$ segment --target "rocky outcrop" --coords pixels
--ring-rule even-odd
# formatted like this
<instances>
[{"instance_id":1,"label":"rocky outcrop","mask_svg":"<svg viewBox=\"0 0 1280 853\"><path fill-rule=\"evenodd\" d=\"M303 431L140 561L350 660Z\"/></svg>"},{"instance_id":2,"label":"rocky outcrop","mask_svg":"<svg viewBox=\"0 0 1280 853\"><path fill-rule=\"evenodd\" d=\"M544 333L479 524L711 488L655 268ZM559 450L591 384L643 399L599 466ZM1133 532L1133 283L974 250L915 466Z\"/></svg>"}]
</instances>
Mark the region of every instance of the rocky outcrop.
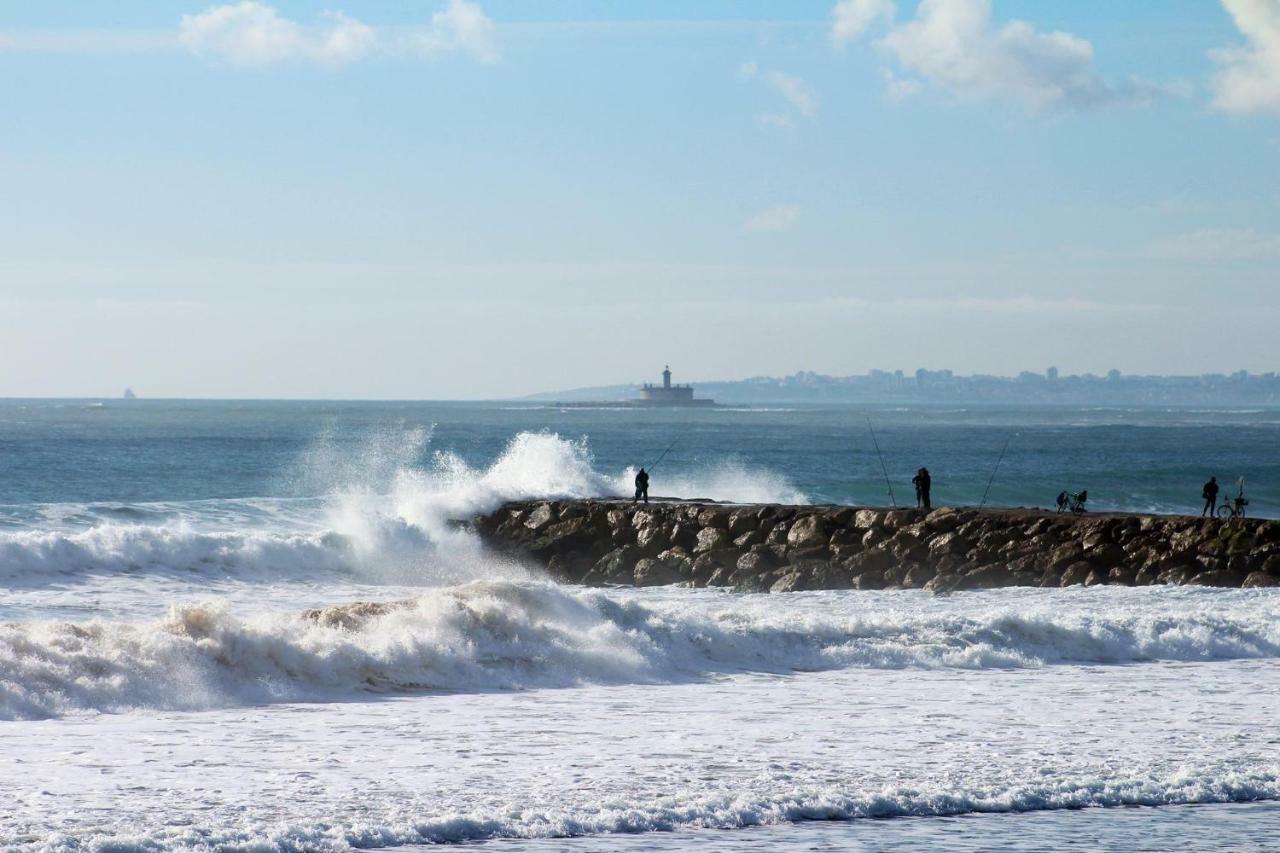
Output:
<instances>
[{"instance_id":1,"label":"rocky outcrop","mask_svg":"<svg viewBox=\"0 0 1280 853\"><path fill-rule=\"evenodd\" d=\"M1194 584L1253 588L1280 585L1280 522L1265 520L1224 521L1186 517L1115 514L1072 516L1034 510L886 509L827 506L731 505L692 501L643 505L603 500L512 502L472 523L489 548L538 564L562 581L595 585L609 584L723 586L745 591L920 588L936 592L1014 586Z\"/></svg>"}]
</instances>

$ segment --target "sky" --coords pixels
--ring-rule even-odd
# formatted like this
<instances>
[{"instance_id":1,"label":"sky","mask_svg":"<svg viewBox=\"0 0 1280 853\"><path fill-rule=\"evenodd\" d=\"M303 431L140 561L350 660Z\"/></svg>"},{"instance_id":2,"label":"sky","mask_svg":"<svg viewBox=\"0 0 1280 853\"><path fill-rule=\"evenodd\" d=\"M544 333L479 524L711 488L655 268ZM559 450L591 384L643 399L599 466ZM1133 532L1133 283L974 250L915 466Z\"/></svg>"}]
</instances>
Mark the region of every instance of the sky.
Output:
<instances>
[{"instance_id":1,"label":"sky","mask_svg":"<svg viewBox=\"0 0 1280 853\"><path fill-rule=\"evenodd\" d=\"M770 2L759 0L438 0L434 2L0 2L0 396L116 396L130 386L142 397L476 399L653 379L668 362L679 380L721 380L808 370L838 375L920 367L1005 375L1057 365L1063 372L1196 373L1280 369L1280 0L865 0Z\"/></svg>"}]
</instances>

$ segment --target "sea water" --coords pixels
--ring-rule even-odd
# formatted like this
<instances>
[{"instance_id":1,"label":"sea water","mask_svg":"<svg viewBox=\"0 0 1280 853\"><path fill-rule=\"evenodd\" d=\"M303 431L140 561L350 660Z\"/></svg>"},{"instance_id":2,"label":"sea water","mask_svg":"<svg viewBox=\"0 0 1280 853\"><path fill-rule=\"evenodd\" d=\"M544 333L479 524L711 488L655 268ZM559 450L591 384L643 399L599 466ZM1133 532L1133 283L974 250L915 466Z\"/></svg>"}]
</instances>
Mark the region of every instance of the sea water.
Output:
<instances>
[{"instance_id":1,"label":"sea water","mask_svg":"<svg viewBox=\"0 0 1280 853\"><path fill-rule=\"evenodd\" d=\"M990 494L997 504L1045 505L1060 488L1088 488L1099 507L1195 511L1201 481L1245 476L1253 509L1270 516L1278 506L1277 412L1028 409L589 411L488 404L1 401L0 422L0 846L42 849L333 849L481 842L496 850L849 849L1270 849L1280 842L1280 596L1273 591L1182 588L1010 589L933 596L916 590L743 595L715 589L576 589L489 554L453 521L513 498L625 494L633 469L673 447L654 471L653 493L726 500L886 503L888 494L865 420L870 414L899 500L915 467L931 467L936 503L977 503L1007 442ZM355 602L399 602L344 628L316 624L303 610Z\"/></svg>"}]
</instances>

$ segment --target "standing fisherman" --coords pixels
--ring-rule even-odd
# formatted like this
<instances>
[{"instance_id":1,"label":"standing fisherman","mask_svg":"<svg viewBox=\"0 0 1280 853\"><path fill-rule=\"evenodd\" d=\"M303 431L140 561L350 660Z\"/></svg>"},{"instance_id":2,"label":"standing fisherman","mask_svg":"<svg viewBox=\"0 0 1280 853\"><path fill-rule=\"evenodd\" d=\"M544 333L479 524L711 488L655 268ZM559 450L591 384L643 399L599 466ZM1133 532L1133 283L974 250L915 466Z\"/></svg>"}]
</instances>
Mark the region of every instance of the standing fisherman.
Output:
<instances>
[{"instance_id":1,"label":"standing fisherman","mask_svg":"<svg viewBox=\"0 0 1280 853\"><path fill-rule=\"evenodd\" d=\"M633 499L633 503L643 500L647 505L648 501L649 474L642 467L635 477L635 495Z\"/></svg>"},{"instance_id":2,"label":"standing fisherman","mask_svg":"<svg viewBox=\"0 0 1280 853\"><path fill-rule=\"evenodd\" d=\"M927 469L923 467L918 470L912 482L915 487L918 507L923 508L927 510L931 509L931 477Z\"/></svg>"},{"instance_id":3,"label":"standing fisherman","mask_svg":"<svg viewBox=\"0 0 1280 853\"><path fill-rule=\"evenodd\" d=\"M1216 503L1219 492L1219 486L1214 475L1209 481L1204 484L1202 491L1202 497L1205 501L1205 505L1202 511L1202 517L1206 516L1213 517L1216 509Z\"/></svg>"}]
</instances>

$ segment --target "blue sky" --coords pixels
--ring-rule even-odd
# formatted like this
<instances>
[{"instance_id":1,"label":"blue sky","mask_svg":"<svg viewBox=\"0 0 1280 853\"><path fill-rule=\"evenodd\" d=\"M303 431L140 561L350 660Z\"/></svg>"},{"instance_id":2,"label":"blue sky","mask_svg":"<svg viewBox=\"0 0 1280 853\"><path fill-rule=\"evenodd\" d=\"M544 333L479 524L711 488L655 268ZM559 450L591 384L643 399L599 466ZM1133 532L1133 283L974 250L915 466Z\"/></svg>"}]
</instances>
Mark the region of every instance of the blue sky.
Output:
<instances>
[{"instance_id":1,"label":"blue sky","mask_svg":"<svg viewBox=\"0 0 1280 853\"><path fill-rule=\"evenodd\" d=\"M650 378L667 361L687 380L812 371L840 374L919 366L1004 374L1056 364L1066 372L1203 372L1280 367L1280 0L1130 2L995 0L741 2L103 3L0 3L0 395L117 395L127 384L147 396L478 398Z\"/></svg>"}]
</instances>

